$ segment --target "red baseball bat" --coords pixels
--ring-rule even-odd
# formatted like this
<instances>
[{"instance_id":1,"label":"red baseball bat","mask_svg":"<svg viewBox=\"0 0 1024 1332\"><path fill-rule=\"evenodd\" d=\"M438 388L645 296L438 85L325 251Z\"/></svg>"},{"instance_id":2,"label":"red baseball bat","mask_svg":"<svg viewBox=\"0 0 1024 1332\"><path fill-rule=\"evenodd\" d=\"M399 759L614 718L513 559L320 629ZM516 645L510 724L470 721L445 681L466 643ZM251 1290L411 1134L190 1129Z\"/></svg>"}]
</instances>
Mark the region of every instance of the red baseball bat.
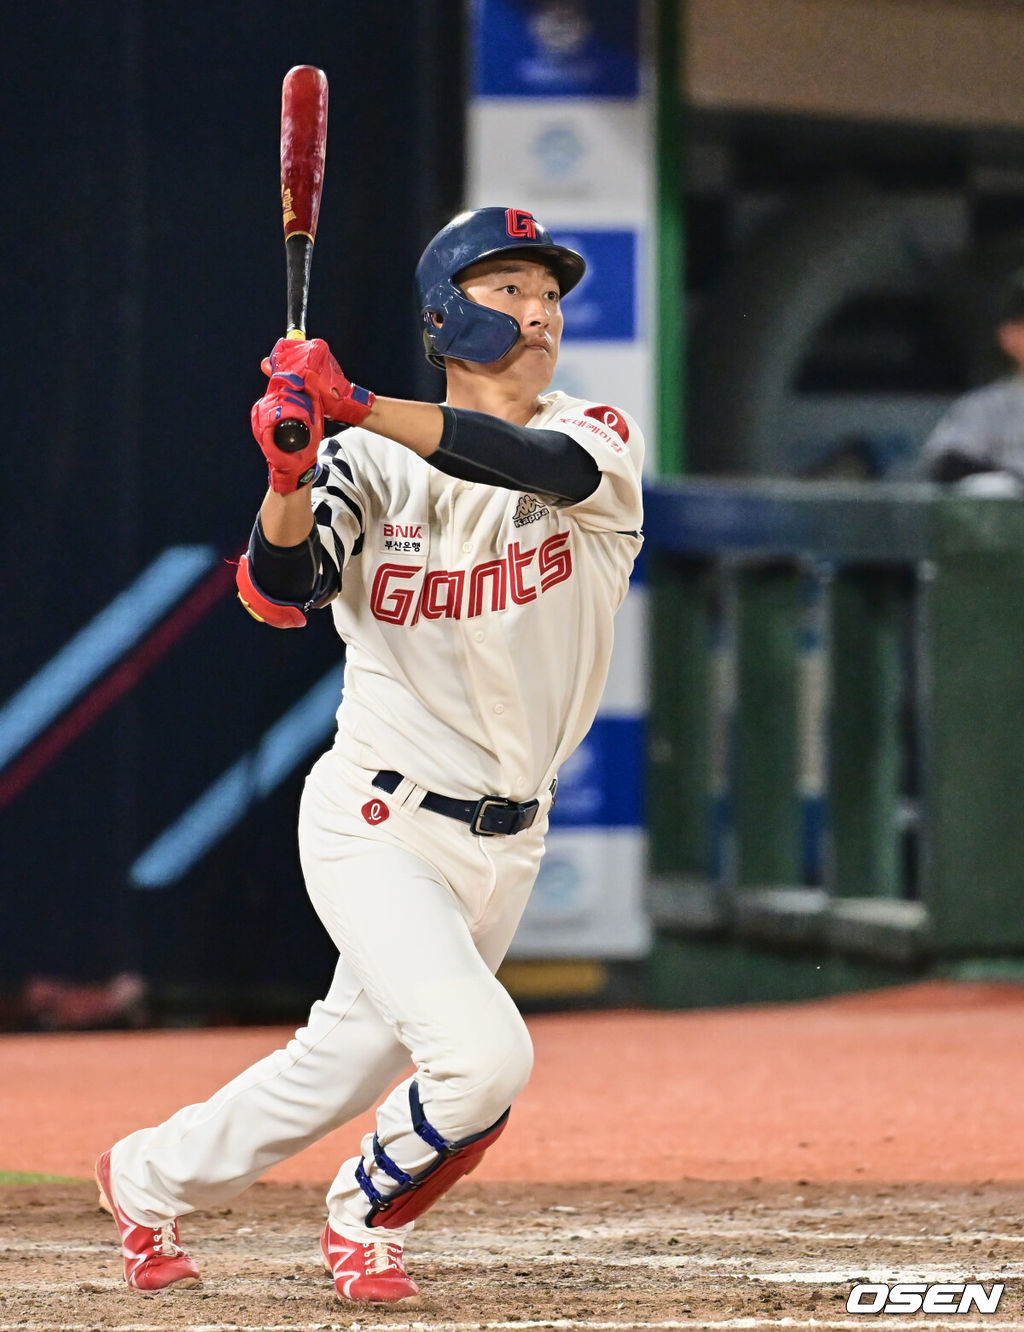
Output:
<instances>
[{"instance_id":1,"label":"red baseball bat","mask_svg":"<svg viewBox=\"0 0 1024 1332\"><path fill-rule=\"evenodd\" d=\"M312 66L302 65L291 68L283 79L280 151L281 198L286 257L287 315L286 337L304 340L312 258L324 180L328 106L328 82L324 71ZM309 443L309 430L303 422L286 418L275 426L274 437L276 445L285 452L298 452Z\"/></svg>"}]
</instances>

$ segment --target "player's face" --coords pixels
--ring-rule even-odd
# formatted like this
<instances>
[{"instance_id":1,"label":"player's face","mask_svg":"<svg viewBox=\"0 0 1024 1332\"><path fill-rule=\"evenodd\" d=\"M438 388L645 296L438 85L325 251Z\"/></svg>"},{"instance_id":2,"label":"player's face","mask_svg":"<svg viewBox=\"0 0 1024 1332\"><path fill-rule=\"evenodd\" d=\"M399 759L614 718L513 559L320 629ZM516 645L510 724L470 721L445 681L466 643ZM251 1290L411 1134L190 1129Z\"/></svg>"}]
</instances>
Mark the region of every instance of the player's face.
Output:
<instances>
[{"instance_id":1,"label":"player's face","mask_svg":"<svg viewBox=\"0 0 1024 1332\"><path fill-rule=\"evenodd\" d=\"M1024 370L1024 320L1007 320L1000 325L997 331L997 336L999 344L1004 353L1014 361L1018 367Z\"/></svg>"},{"instance_id":2,"label":"player's face","mask_svg":"<svg viewBox=\"0 0 1024 1332\"><path fill-rule=\"evenodd\" d=\"M557 359L563 327L559 284L555 275L545 264L517 255L504 255L477 263L459 276L458 285L469 298L480 304L512 316L520 326L521 336L517 344L498 365L515 363L525 370L532 365L539 376L546 374L549 382Z\"/></svg>"}]
</instances>

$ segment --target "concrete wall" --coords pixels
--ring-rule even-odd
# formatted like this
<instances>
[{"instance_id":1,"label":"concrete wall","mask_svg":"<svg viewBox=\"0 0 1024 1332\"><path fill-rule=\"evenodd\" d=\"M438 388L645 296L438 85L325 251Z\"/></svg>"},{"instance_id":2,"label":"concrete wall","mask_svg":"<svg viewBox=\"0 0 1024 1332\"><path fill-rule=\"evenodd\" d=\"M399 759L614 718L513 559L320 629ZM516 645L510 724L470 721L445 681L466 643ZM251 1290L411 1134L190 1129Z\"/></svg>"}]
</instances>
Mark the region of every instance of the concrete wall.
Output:
<instances>
[{"instance_id":1,"label":"concrete wall","mask_svg":"<svg viewBox=\"0 0 1024 1332\"><path fill-rule=\"evenodd\" d=\"M685 5L681 79L689 101L703 107L756 108L781 112L995 128L1024 127L1024 13L1017 0L689 0Z\"/></svg>"}]
</instances>

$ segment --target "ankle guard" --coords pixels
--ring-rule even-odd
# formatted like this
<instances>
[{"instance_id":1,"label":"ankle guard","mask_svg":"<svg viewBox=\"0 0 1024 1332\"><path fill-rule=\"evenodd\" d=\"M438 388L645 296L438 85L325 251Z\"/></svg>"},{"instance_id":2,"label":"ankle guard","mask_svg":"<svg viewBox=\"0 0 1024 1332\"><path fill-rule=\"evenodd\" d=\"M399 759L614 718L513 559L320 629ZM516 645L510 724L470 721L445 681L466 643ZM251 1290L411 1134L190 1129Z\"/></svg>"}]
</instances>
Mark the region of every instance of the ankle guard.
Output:
<instances>
[{"instance_id":1,"label":"ankle guard","mask_svg":"<svg viewBox=\"0 0 1024 1332\"><path fill-rule=\"evenodd\" d=\"M414 1131L438 1154L437 1159L414 1176L402 1170L381 1147L375 1134L373 1142L374 1163L399 1186L388 1195L381 1194L370 1179L362 1161L356 1169L355 1178L371 1205L364 1224L373 1227L394 1228L415 1220L451 1188L453 1184L476 1166L487 1149L504 1130L509 1114L508 1109L488 1130L453 1143L447 1141L426 1119L420 1102L417 1084L414 1080L410 1085L409 1097Z\"/></svg>"}]
</instances>

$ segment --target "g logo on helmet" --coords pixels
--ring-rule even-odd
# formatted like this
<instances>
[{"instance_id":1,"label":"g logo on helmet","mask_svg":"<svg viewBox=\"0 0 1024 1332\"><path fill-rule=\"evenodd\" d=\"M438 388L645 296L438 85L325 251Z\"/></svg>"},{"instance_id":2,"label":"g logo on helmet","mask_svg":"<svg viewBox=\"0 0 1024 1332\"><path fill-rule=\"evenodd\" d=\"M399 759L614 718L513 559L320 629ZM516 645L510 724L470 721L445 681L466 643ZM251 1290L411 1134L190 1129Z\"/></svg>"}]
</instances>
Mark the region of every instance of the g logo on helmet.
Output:
<instances>
[{"instance_id":1,"label":"g logo on helmet","mask_svg":"<svg viewBox=\"0 0 1024 1332\"><path fill-rule=\"evenodd\" d=\"M536 226L534 217L529 211L509 207L506 211L506 229L509 236L515 238L536 239Z\"/></svg>"}]
</instances>

